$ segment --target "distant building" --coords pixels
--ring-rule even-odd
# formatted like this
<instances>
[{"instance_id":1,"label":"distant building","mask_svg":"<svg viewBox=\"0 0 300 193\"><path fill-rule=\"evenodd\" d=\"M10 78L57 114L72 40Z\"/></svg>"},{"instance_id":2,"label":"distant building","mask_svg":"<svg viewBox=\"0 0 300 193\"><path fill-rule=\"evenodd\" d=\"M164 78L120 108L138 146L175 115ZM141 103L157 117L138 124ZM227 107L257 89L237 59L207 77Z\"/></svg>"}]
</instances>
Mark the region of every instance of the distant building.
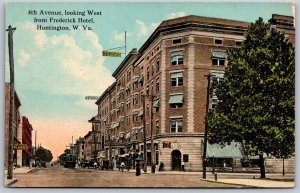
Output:
<instances>
[{"instance_id":1,"label":"distant building","mask_svg":"<svg viewBox=\"0 0 300 193\"><path fill-rule=\"evenodd\" d=\"M85 158L84 153L85 145L85 141L84 137L78 137L80 138L76 140L75 146L75 150L77 158L77 162L80 163L82 163Z\"/></svg>"},{"instance_id":2,"label":"distant building","mask_svg":"<svg viewBox=\"0 0 300 193\"><path fill-rule=\"evenodd\" d=\"M7 168L8 164L8 151L9 143L8 145L9 139L9 122L10 102L10 88L11 88L9 83L5 83L5 143L4 160L5 168ZM15 98L14 105L14 109L13 134L14 139L13 143L14 145L23 143L22 142L22 138L21 140L22 134L20 130L19 131L20 117L20 113L19 108L21 105L21 103L18 96L16 90L14 93L15 95L14 100ZM22 160L22 150L14 150L13 153L13 161L16 166L17 164L21 166Z\"/></svg>"},{"instance_id":3,"label":"distant building","mask_svg":"<svg viewBox=\"0 0 300 193\"><path fill-rule=\"evenodd\" d=\"M92 160L93 158L93 153L92 155L93 147L93 143L92 145L93 137L92 132L88 132L84 137L84 141L83 156L80 157L83 157L84 160Z\"/></svg>"},{"instance_id":4,"label":"distant building","mask_svg":"<svg viewBox=\"0 0 300 193\"><path fill-rule=\"evenodd\" d=\"M218 103L217 97L213 96L207 101L207 75L210 73L214 75L213 81L223 81L224 71L227 64L227 50L239 48L245 39L244 35L249 23L239 21L197 16L187 16L163 21L139 49L132 49L113 74L117 81L105 90L96 102L98 106L98 113L95 118L101 121L95 128L101 134L96 138L101 144L96 148L100 150L97 159L112 159L114 163L118 157L129 157L134 160L139 156L143 157L144 126L143 119L145 119L145 123L147 151L147 158L146 162L149 166L151 162L151 130L154 140L154 162L158 164L162 162L165 170L180 170L182 161L185 161L185 169L189 171L197 171L202 170L202 157L205 116L205 107L208 102L210 108L215 108ZM274 27L288 33L287 37L293 44L295 39L294 28L290 25L293 20L289 17L273 15ZM229 153L239 151L238 147L233 145L228 148L225 162L232 167L241 167L240 159L234 159L234 155ZM90 134L85 140L85 145L90 145L87 139L91 140ZM209 146L211 151L218 146ZM145 108L142 106L145 96ZM92 150L85 149L85 152L92 152Z\"/></svg>"},{"instance_id":5,"label":"distant building","mask_svg":"<svg viewBox=\"0 0 300 193\"><path fill-rule=\"evenodd\" d=\"M21 121L22 120L20 125L22 129L22 143L26 149L22 150L22 166L27 166L28 168L31 164L31 160L32 144L32 130L33 130L32 126L29 121L27 117L23 116L22 117Z\"/></svg>"}]
</instances>

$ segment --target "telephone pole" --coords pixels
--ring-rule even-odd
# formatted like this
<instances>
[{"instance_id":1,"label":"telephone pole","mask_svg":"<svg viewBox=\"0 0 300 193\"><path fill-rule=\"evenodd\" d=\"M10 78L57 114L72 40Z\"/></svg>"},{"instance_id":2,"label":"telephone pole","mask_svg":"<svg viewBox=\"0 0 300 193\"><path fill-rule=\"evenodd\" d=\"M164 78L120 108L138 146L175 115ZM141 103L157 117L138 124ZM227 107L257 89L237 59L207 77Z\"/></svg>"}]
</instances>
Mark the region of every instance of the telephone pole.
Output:
<instances>
[{"instance_id":1,"label":"telephone pole","mask_svg":"<svg viewBox=\"0 0 300 193\"><path fill-rule=\"evenodd\" d=\"M14 117L14 95L15 97L14 90L14 67L13 48L13 32L17 29L10 26L5 30L8 31L8 40L9 54L10 74L10 102L9 121L9 130L8 153L8 166L7 179L12 179L13 175L13 127L15 118Z\"/></svg>"},{"instance_id":2,"label":"telephone pole","mask_svg":"<svg viewBox=\"0 0 300 193\"><path fill-rule=\"evenodd\" d=\"M212 73L204 76L207 77L208 82L207 91L206 107L205 124L204 138L203 151L202 163L203 169L203 179L206 179L206 162L207 146L207 142L208 126L208 115L209 105L210 91L210 87L211 77L213 77Z\"/></svg>"}]
</instances>

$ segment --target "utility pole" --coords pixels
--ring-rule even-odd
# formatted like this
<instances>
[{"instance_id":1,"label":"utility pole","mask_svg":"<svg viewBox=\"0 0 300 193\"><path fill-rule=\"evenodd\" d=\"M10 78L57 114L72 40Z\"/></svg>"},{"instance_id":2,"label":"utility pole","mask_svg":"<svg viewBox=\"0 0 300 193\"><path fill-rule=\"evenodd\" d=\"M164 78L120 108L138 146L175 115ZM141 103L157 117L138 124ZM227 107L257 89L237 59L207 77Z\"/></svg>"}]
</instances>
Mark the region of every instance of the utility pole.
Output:
<instances>
[{"instance_id":1,"label":"utility pole","mask_svg":"<svg viewBox=\"0 0 300 193\"><path fill-rule=\"evenodd\" d=\"M144 162L144 166L143 168L144 172L147 172L147 151L146 136L146 121L145 106L145 95L141 95L143 96L143 136L144 140L142 141L144 141L143 150L144 154L143 152L144 156L143 155Z\"/></svg>"},{"instance_id":2,"label":"utility pole","mask_svg":"<svg viewBox=\"0 0 300 193\"><path fill-rule=\"evenodd\" d=\"M8 41L9 53L10 73L10 102L9 121L9 131L8 150L8 166L7 179L12 179L13 175L13 127L15 118L14 117L14 105L15 107L14 100L14 95L15 97L14 90L14 67L13 48L13 32L17 29L10 26L5 30L8 31Z\"/></svg>"},{"instance_id":3,"label":"utility pole","mask_svg":"<svg viewBox=\"0 0 300 193\"><path fill-rule=\"evenodd\" d=\"M210 91L210 87L211 77L214 75L210 74L209 75L205 75L205 78L206 76L208 81L207 92L206 107L205 124L204 138L203 153L202 161L203 171L203 179L206 179L206 162L207 146L207 142L208 126L208 113L209 107Z\"/></svg>"},{"instance_id":4,"label":"utility pole","mask_svg":"<svg viewBox=\"0 0 300 193\"><path fill-rule=\"evenodd\" d=\"M153 95L153 91L151 92L150 101L150 105L149 103L150 109L150 122L151 138L151 173L155 173L155 158L154 160L155 155L153 139L153 123L152 125L153 114L152 110L153 106L153 100L155 96Z\"/></svg>"}]
</instances>

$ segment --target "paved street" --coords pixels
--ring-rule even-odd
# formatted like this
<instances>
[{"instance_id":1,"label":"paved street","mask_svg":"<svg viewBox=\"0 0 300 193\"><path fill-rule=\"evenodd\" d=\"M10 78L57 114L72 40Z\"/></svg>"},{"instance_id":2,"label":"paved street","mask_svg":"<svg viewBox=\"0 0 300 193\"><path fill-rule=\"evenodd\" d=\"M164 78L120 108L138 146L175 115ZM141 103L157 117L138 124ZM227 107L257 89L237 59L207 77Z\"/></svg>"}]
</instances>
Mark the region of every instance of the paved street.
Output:
<instances>
[{"instance_id":1,"label":"paved street","mask_svg":"<svg viewBox=\"0 0 300 193\"><path fill-rule=\"evenodd\" d=\"M124 171L123 173L119 171L103 171L91 169L85 169L79 168L71 169L55 166L57 167L39 169L30 173L23 173L25 174L16 173L15 177L19 179L9 187L112 187L116 188L131 187L158 187L165 188L169 187L178 188L223 188L246 187L239 185L233 185L200 180L202 179L200 173L182 175L165 173L167 174L143 174L140 176L135 176L134 171L130 172Z\"/></svg>"}]
</instances>

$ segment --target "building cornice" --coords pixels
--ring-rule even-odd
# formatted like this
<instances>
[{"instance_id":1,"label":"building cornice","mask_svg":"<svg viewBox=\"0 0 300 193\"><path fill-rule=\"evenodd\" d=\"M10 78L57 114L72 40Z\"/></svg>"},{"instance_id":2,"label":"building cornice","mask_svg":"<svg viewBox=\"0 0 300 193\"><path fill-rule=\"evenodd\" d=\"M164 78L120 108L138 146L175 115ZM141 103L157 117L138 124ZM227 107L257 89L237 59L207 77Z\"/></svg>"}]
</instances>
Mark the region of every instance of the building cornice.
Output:
<instances>
[{"instance_id":1,"label":"building cornice","mask_svg":"<svg viewBox=\"0 0 300 193\"><path fill-rule=\"evenodd\" d=\"M143 53L157 37L161 34L166 35L166 34L177 33L181 31L192 31L192 30L222 33L241 35L243 35L247 29L249 24L248 22L216 18L207 17L190 15L191 16L182 17L174 19L168 20L163 21L156 29L142 46L139 50L139 53Z\"/></svg>"}]
</instances>

